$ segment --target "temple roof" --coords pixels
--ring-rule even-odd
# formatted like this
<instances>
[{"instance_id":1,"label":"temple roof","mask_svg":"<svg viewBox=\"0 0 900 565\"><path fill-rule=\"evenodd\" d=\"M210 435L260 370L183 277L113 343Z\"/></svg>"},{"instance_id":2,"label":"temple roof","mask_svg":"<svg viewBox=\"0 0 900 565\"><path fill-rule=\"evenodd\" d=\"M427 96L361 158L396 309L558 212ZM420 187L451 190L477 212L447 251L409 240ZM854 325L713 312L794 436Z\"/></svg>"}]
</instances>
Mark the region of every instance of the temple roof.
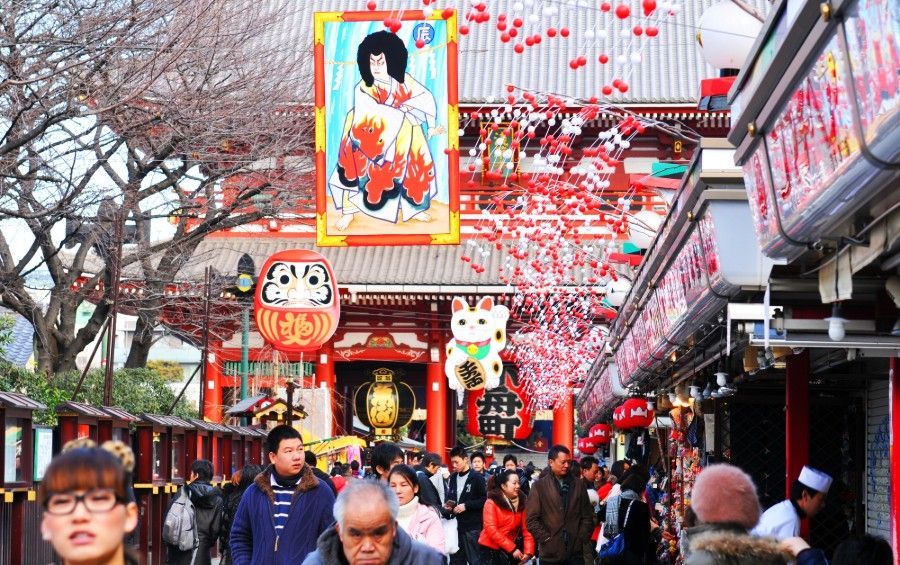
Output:
<instances>
[{"instance_id":1,"label":"temple roof","mask_svg":"<svg viewBox=\"0 0 900 565\"><path fill-rule=\"evenodd\" d=\"M702 60L695 37L701 13L719 0L693 0L679 3L679 11L675 16L662 18L658 36L623 39L620 34L635 24L634 18L622 20L600 10L600 2L569 0L535 3L539 5L557 7L560 15L551 17L554 25L571 28L570 38L543 38L542 43L517 55L513 50L513 42L504 44L499 41L496 16L503 12L511 21L517 14L526 20L524 34L532 34L547 24L528 24L529 5L519 12L512 10L518 0L494 0L488 3L491 20L483 24L470 24L471 33L459 39L459 97L462 104L501 104L507 84L538 92L558 94L583 99L598 95L603 84L611 84L614 78L623 78L629 85L628 92L613 99L618 104L697 104L700 79L718 76L718 72ZM266 40L278 42L282 45L312 46L313 13L328 11L366 11L365 0L323 0L291 2L288 9L278 0L271 0L281 16ZM377 0L378 10L422 9L422 2L408 0ZM629 57L636 52L640 53L641 63L626 63L624 76L614 70L617 55ZM575 71L568 67L569 60L584 54L589 60L588 65ZM763 0L747 2L765 15L769 5ZM641 0L629 0L632 14L641 14ZM600 54L608 54L610 62L603 66L596 61ZM605 40L596 37L601 29L607 32ZM595 33L595 39L586 39L589 29ZM310 97L311 89L302 94Z\"/></svg>"}]
</instances>

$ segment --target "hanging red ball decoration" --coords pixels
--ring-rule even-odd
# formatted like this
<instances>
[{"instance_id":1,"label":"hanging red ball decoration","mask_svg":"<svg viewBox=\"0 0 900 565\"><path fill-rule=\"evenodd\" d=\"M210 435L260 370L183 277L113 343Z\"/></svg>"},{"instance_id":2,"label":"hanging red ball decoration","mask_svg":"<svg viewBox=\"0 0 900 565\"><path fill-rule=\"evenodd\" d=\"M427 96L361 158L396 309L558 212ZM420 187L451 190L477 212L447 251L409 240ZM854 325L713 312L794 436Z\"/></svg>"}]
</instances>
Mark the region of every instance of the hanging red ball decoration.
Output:
<instances>
[{"instance_id":1,"label":"hanging red ball decoration","mask_svg":"<svg viewBox=\"0 0 900 565\"><path fill-rule=\"evenodd\" d=\"M614 411L613 419L616 427L621 430L637 428L645 428L651 425L655 418L655 412L649 408L646 398L635 397L627 400Z\"/></svg>"},{"instance_id":2,"label":"hanging red ball decoration","mask_svg":"<svg viewBox=\"0 0 900 565\"><path fill-rule=\"evenodd\" d=\"M616 7L615 14L620 19L624 19L630 17L630 9L628 5L624 4L621 4Z\"/></svg>"},{"instance_id":3,"label":"hanging red ball decoration","mask_svg":"<svg viewBox=\"0 0 900 565\"><path fill-rule=\"evenodd\" d=\"M560 29L560 36L564 38L569 37L570 33L570 30L566 27L564 27Z\"/></svg>"},{"instance_id":4,"label":"hanging red ball decoration","mask_svg":"<svg viewBox=\"0 0 900 565\"><path fill-rule=\"evenodd\" d=\"M608 2L603 2L600 7L603 12L610 12L612 8L611 4Z\"/></svg>"},{"instance_id":5,"label":"hanging red ball decoration","mask_svg":"<svg viewBox=\"0 0 900 565\"><path fill-rule=\"evenodd\" d=\"M591 440L587 438L582 438L577 441L577 447L578 451L585 455L589 456L594 454L597 450L597 446L593 444Z\"/></svg>"},{"instance_id":6,"label":"hanging red ball decoration","mask_svg":"<svg viewBox=\"0 0 900 565\"><path fill-rule=\"evenodd\" d=\"M596 445L609 444L613 436L613 430L611 425L603 423L599 423L591 427L589 431L588 438L590 440Z\"/></svg>"},{"instance_id":7,"label":"hanging red ball decoration","mask_svg":"<svg viewBox=\"0 0 900 565\"><path fill-rule=\"evenodd\" d=\"M377 6L376 2L374 1L369 1L367 4L367 9L371 11L372 11L376 10Z\"/></svg>"},{"instance_id":8,"label":"hanging red ball decoration","mask_svg":"<svg viewBox=\"0 0 900 565\"><path fill-rule=\"evenodd\" d=\"M657 4L656 0L643 0L642 4L643 12L645 16L649 16L656 10Z\"/></svg>"},{"instance_id":9,"label":"hanging red ball decoration","mask_svg":"<svg viewBox=\"0 0 900 565\"><path fill-rule=\"evenodd\" d=\"M658 35L659 31L657 27L653 26L648 26L646 29L646 35L649 37L654 37Z\"/></svg>"}]
</instances>

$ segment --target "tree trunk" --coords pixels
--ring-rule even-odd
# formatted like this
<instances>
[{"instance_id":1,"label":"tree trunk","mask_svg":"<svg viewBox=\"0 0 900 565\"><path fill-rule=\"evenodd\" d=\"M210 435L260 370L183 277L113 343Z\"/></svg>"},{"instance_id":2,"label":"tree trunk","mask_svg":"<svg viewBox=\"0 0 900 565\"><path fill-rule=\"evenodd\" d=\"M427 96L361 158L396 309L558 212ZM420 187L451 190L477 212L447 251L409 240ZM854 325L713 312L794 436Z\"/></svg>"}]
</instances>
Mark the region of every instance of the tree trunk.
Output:
<instances>
[{"instance_id":1,"label":"tree trunk","mask_svg":"<svg viewBox=\"0 0 900 565\"><path fill-rule=\"evenodd\" d=\"M141 368L145 367L148 360L150 349L154 341L154 330L156 326L157 319L157 315L142 313L137 320L128 356L125 363L125 368Z\"/></svg>"}]
</instances>

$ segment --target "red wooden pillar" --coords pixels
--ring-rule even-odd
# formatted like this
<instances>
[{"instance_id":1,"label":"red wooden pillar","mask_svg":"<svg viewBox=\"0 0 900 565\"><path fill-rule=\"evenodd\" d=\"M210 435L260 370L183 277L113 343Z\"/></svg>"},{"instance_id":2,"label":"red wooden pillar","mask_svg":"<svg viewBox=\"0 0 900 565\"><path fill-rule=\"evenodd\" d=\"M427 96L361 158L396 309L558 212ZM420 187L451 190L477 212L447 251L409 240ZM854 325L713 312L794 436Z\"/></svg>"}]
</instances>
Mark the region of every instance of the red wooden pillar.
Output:
<instances>
[{"instance_id":1,"label":"red wooden pillar","mask_svg":"<svg viewBox=\"0 0 900 565\"><path fill-rule=\"evenodd\" d=\"M443 460L447 460L447 409L447 384L443 369L440 352L442 347L438 345L432 345L431 350L432 360L427 366L426 389L426 426L425 441L427 451L437 453Z\"/></svg>"},{"instance_id":2,"label":"red wooden pillar","mask_svg":"<svg viewBox=\"0 0 900 565\"><path fill-rule=\"evenodd\" d=\"M205 392L204 404L202 411L204 418L210 421L219 423L222 422L223 414L222 373L221 369L222 365L221 353L218 346L210 344L208 358L205 360L206 364L206 374L205 378L206 382L202 383L202 386L206 387Z\"/></svg>"},{"instance_id":3,"label":"red wooden pillar","mask_svg":"<svg viewBox=\"0 0 900 565\"><path fill-rule=\"evenodd\" d=\"M809 391L810 361L808 349L800 353L787 357L786 376L785 415L786 435L785 453L786 471L786 498L789 498L791 485L799 476L803 466L807 464L809 459ZM808 520L803 520L801 527L801 536L808 537L809 525Z\"/></svg>"},{"instance_id":4,"label":"red wooden pillar","mask_svg":"<svg viewBox=\"0 0 900 565\"><path fill-rule=\"evenodd\" d=\"M565 445L570 451L574 453L574 402L572 390L567 390L564 401L558 405L553 411L554 417L552 425L552 445Z\"/></svg>"},{"instance_id":5,"label":"red wooden pillar","mask_svg":"<svg viewBox=\"0 0 900 565\"><path fill-rule=\"evenodd\" d=\"M900 358L895 357L890 360L889 377L889 403L890 425L889 453L890 501L891 544L894 550L895 563L900 563L900 481L898 477L900 473Z\"/></svg>"},{"instance_id":6,"label":"red wooden pillar","mask_svg":"<svg viewBox=\"0 0 900 565\"><path fill-rule=\"evenodd\" d=\"M334 352L333 343L330 339L318 350L316 359L315 372L316 385L320 387L324 386L328 388L331 405L332 435L339 435L341 427L338 423L343 421L343 409L336 400L335 388L336 384L336 379L334 365Z\"/></svg>"}]
</instances>

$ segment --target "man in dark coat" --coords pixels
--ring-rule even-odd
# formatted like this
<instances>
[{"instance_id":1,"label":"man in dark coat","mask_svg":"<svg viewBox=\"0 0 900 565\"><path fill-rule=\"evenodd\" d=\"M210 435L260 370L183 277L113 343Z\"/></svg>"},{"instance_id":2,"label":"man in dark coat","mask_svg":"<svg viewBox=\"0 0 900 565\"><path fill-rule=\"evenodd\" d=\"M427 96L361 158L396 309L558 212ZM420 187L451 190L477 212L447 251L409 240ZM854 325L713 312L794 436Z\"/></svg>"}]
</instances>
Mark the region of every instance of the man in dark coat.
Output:
<instances>
[{"instance_id":1,"label":"man in dark coat","mask_svg":"<svg viewBox=\"0 0 900 565\"><path fill-rule=\"evenodd\" d=\"M188 484L183 487L187 492L194 509L195 520L199 545L193 550L180 551L174 546L167 545L167 563L173 565L209 565L211 561L210 550L214 547L219 535L221 524L223 499L221 495L221 491L210 484L213 476L213 464L207 460L197 460L192 463ZM175 497L181 496L179 492Z\"/></svg>"},{"instance_id":2,"label":"man in dark coat","mask_svg":"<svg viewBox=\"0 0 900 565\"><path fill-rule=\"evenodd\" d=\"M305 450L304 454L306 466L310 468L315 476L327 485L328 485L335 497L337 496L337 489L333 480L329 474L317 468L317 457L311 450Z\"/></svg>"},{"instance_id":3,"label":"man in dark coat","mask_svg":"<svg viewBox=\"0 0 900 565\"><path fill-rule=\"evenodd\" d=\"M526 507L526 526L533 535L538 546L538 555L542 564L583 565L583 545L591 536L593 525L593 513L583 481L570 473L571 453L564 445L554 445L548 452L548 466L532 487Z\"/></svg>"},{"instance_id":4,"label":"man in dark coat","mask_svg":"<svg viewBox=\"0 0 900 565\"><path fill-rule=\"evenodd\" d=\"M335 499L331 490L315 476L305 461L303 445L299 432L291 426L282 425L274 428L267 434L266 447L271 465L257 476L242 498L233 522L230 543L234 565L295 565L302 562L315 548L318 537L334 523L332 511Z\"/></svg>"},{"instance_id":5,"label":"man in dark coat","mask_svg":"<svg viewBox=\"0 0 900 565\"><path fill-rule=\"evenodd\" d=\"M334 507L334 514L337 520L335 526L328 529L319 537L316 550L307 557L302 565L322 565L343 564L354 565L376 563L387 565L444 565L444 556L428 546L415 542L398 525L399 502L395 494L385 483L374 480L363 480L350 482L338 497Z\"/></svg>"},{"instance_id":6,"label":"man in dark coat","mask_svg":"<svg viewBox=\"0 0 900 565\"><path fill-rule=\"evenodd\" d=\"M423 504L437 508L441 507L441 498L436 486L431 479L440 469L441 460L439 455L435 453L426 453L416 474L419 481L419 491L418 495L420 504Z\"/></svg>"},{"instance_id":7,"label":"man in dark coat","mask_svg":"<svg viewBox=\"0 0 900 565\"><path fill-rule=\"evenodd\" d=\"M469 465L469 460L463 448L457 445L450 453L454 471L449 477L445 504L443 508L443 514L445 518L457 520L457 526L459 542L459 550L450 556L451 565L468 563L472 565L477 565L481 563L478 538L483 528L483 508L487 498L486 484L481 474L473 471Z\"/></svg>"}]
</instances>

